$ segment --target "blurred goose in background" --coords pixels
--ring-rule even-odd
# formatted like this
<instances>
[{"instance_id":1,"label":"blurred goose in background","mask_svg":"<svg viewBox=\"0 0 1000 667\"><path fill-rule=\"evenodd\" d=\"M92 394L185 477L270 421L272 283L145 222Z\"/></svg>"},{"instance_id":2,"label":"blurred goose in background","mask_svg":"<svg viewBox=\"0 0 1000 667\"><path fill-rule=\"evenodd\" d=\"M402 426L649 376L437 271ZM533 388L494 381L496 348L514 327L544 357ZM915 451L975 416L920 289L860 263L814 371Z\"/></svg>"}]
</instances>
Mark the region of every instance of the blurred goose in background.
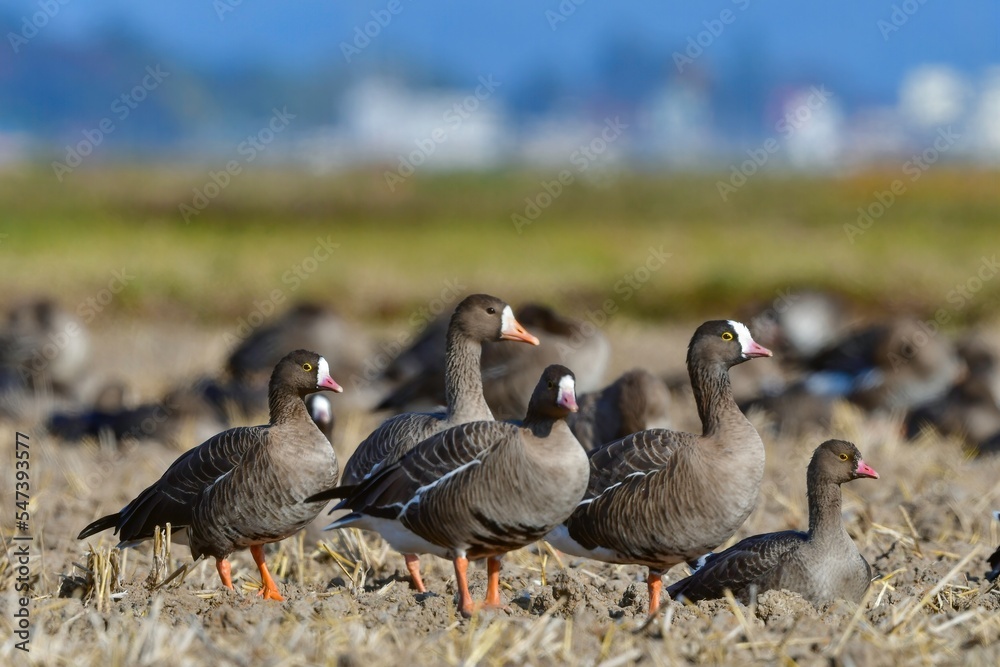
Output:
<instances>
[{"instance_id":1,"label":"blurred goose in background","mask_svg":"<svg viewBox=\"0 0 1000 667\"><path fill-rule=\"evenodd\" d=\"M352 512L331 524L329 528L356 527L377 531L398 550L433 554L453 560L459 591L459 611L468 618L474 611L467 578L468 560L488 558L487 607L500 607L499 576L501 555L540 539L546 532L570 515L585 493L589 471L586 454L564 421L567 415L576 409L573 374L565 366L553 365L546 369L533 392L522 425L491 421L472 422L443 431L420 443L396 463L356 485L338 487L309 499L343 498L334 509L348 509Z\"/></svg>"},{"instance_id":2,"label":"blurred goose in background","mask_svg":"<svg viewBox=\"0 0 1000 667\"><path fill-rule=\"evenodd\" d=\"M335 419L333 412L333 405L328 396L322 393L314 393L306 397L305 401L306 407L310 417L320 430L332 444Z\"/></svg>"},{"instance_id":3,"label":"blurred goose in background","mask_svg":"<svg viewBox=\"0 0 1000 667\"><path fill-rule=\"evenodd\" d=\"M538 375L550 364L560 363L578 371L578 387L582 393L600 388L610 355L610 346L605 335L590 323L562 316L546 305L528 304L518 310L519 321L539 337L542 344L537 349L491 343L484 345L481 364L485 398L496 419L515 419L523 415ZM437 321L430 324L409 349L405 351L385 370L384 378L399 379L403 382L380 402L376 409L399 410L411 405L434 406L444 403L444 354L443 327Z\"/></svg>"},{"instance_id":4,"label":"blurred goose in background","mask_svg":"<svg viewBox=\"0 0 1000 667\"><path fill-rule=\"evenodd\" d=\"M490 341L520 341L536 347L540 342L518 322L508 304L495 296L476 294L465 298L455 309L448 327L445 357L445 387L447 395L446 411L430 413L405 413L386 420L359 444L345 467L342 485L358 484L378 471L395 463L417 444L438 432L468 422L493 420L493 415L484 399L480 359L485 344ZM414 586L419 593L426 591L419 570L419 558L413 553L403 551L404 558Z\"/></svg>"},{"instance_id":5,"label":"blurred goose in background","mask_svg":"<svg viewBox=\"0 0 1000 667\"><path fill-rule=\"evenodd\" d=\"M805 378L805 386L811 393L829 396L843 396L867 410L907 410L936 399L945 394L964 372L964 367L951 341L942 332L932 333L919 321L911 318L902 318L893 321L874 325L857 331L841 341L824 349L809 361L810 375Z\"/></svg>"},{"instance_id":6,"label":"blurred goose in background","mask_svg":"<svg viewBox=\"0 0 1000 667\"><path fill-rule=\"evenodd\" d=\"M0 329L0 391L32 390L36 392L52 391L60 395L74 395L87 364L90 352L89 336L82 322L51 299L43 298L16 305L8 311L5 324Z\"/></svg>"},{"instance_id":7,"label":"blurred goose in background","mask_svg":"<svg viewBox=\"0 0 1000 667\"><path fill-rule=\"evenodd\" d=\"M670 393L663 381L648 371L641 369L635 369L625 373L614 382L601 390L582 395L578 399L579 411L568 416L567 422L574 434L588 452L602 445L630 434L649 429L670 429Z\"/></svg>"},{"instance_id":8,"label":"blurred goose in background","mask_svg":"<svg viewBox=\"0 0 1000 667\"><path fill-rule=\"evenodd\" d=\"M697 328L688 346L687 365L703 430L702 435L658 429L642 431L590 452L590 480L585 497L567 520L545 537L554 546L570 554L614 563L647 565L650 614L658 608L664 572L676 564L696 558L727 540L742 524L756 505L764 470L765 451L758 433L735 404L730 385L729 368L753 358L772 355L770 351L755 342L746 326L736 321L708 321Z\"/></svg>"},{"instance_id":9,"label":"blurred goose in background","mask_svg":"<svg viewBox=\"0 0 1000 667\"><path fill-rule=\"evenodd\" d=\"M696 602L700 600L722 598L728 588L738 600L746 604L764 591L782 589L798 593L817 606L838 598L858 603L870 585L872 570L845 529L841 514L841 484L860 478L878 479L878 473L865 462L854 444L840 440L827 440L816 449L807 469L807 488L809 512L809 530L805 532L791 530L748 537L722 552L701 557L691 575L668 587L667 592L673 600Z\"/></svg>"},{"instance_id":10,"label":"blurred goose in background","mask_svg":"<svg viewBox=\"0 0 1000 667\"><path fill-rule=\"evenodd\" d=\"M980 334L965 336L957 345L957 350L967 369L967 373L941 398L919 406L908 415L906 424L908 437L915 437L923 428L932 427L943 435L957 435L963 437L971 447L980 446L1000 431L1000 366L995 348Z\"/></svg>"},{"instance_id":11,"label":"blurred goose in background","mask_svg":"<svg viewBox=\"0 0 1000 667\"><path fill-rule=\"evenodd\" d=\"M233 589L228 557L233 551L249 547L265 584L259 593L269 599L283 600L264 563L263 544L282 540L306 526L323 509L324 503L304 502L307 497L336 483L339 467L331 443L311 419L303 399L308 394L322 390L343 391L331 377L326 359L313 352L298 350L285 356L275 367L269 383L269 422L266 426L240 427L224 431L180 456L159 479L118 512L98 519L80 531L80 540L112 527L120 539L119 547L132 546L153 536L155 527L171 523L173 536L190 545L193 557L213 556L223 585Z\"/></svg>"},{"instance_id":12,"label":"blurred goose in background","mask_svg":"<svg viewBox=\"0 0 1000 667\"><path fill-rule=\"evenodd\" d=\"M752 318L750 326L756 340L774 351L783 363L804 361L812 358L825 348L835 343L843 331L847 316L842 301L832 294L806 289L791 288L786 292L779 292L779 296L768 309Z\"/></svg>"},{"instance_id":13,"label":"blurred goose in background","mask_svg":"<svg viewBox=\"0 0 1000 667\"><path fill-rule=\"evenodd\" d=\"M313 303L297 303L271 323L255 329L230 354L227 361L227 373L233 383L246 389L258 389L257 393L246 396L257 400L252 406L251 413L266 410L266 390L269 373L288 350L299 349L315 350L323 356L346 377L359 373L364 360L370 356L371 348L367 337L353 324L329 308ZM356 401L361 397L350 397L349 401Z\"/></svg>"}]
</instances>

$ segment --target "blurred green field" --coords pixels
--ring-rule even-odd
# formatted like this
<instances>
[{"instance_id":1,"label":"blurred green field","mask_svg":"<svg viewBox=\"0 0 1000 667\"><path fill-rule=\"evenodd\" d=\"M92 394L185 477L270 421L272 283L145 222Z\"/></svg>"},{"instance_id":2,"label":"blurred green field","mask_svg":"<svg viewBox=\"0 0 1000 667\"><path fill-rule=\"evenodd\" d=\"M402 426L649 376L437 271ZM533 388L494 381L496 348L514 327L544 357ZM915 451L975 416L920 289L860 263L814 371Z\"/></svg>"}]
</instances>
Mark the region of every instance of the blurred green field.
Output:
<instances>
[{"instance_id":1,"label":"blurred green field","mask_svg":"<svg viewBox=\"0 0 1000 667\"><path fill-rule=\"evenodd\" d=\"M221 165L193 168L136 165L79 169L58 182L47 165L1 171L0 259L6 278L4 301L40 293L55 294L70 307L107 286L115 269L135 276L109 307L131 316L195 317L209 321L229 321L279 289L284 297L318 299L359 317L379 321L403 315L455 281L470 290L492 291L513 301L538 297L567 308L597 307L608 298L630 316L643 319L721 315L775 299L778 290L805 285L833 289L872 309L911 310L928 315L947 304L948 292L969 279L1000 244L1000 191L997 172L935 168L911 183L897 167L837 177L756 175L724 202L717 191L718 176L627 172L593 184L578 178L518 233L511 216L525 215L526 199L536 199L556 173L416 174L390 192L380 169L322 176L292 169L243 172L187 224L179 210ZM906 190L864 233L851 239L845 230L896 178L905 179ZM1000 281L986 280L974 299L954 313L956 324L994 311L1000 300ZM648 272L642 267L656 248L671 255L662 268ZM311 260L320 238L337 245L328 261Z\"/></svg>"}]
</instances>

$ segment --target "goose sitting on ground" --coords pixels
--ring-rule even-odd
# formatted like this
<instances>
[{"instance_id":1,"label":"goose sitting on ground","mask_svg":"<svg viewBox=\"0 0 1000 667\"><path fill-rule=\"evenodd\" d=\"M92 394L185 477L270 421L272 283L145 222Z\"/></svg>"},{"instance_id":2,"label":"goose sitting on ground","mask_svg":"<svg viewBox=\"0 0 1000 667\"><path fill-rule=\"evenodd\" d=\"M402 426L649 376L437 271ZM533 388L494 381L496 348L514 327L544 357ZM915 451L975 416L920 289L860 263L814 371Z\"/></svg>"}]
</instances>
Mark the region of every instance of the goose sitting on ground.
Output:
<instances>
[{"instance_id":1,"label":"goose sitting on ground","mask_svg":"<svg viewBox=\"0 0 1000 667\"><path fill-rule=\"evenodd\" d=\"M610 346L604 334L591 323L562 316L546 305L527 304L517 312L522 324L538 335L543 344L536 348L505 345L489 342L483 346L481 367L486 401L497 419L516 419L523 415L538 375L550 364L561 364L578 370L577 386L581 392L593 391L601 386L610 353ZM385 377L403 382L380 402L378 409L401 409L411 405L440 405L445 399L444 325L439 319L428 326L419 338L386 369Z\"/></svg>"},{"instance_id":2,"label":"goose sitting on ground","mask_svg":"<svg viewBox=\"0 0 1000 667\"><path fill-rule=\"evenodd\" d=\"M588 452L602 445L639 431L656 428L665 429L670 427L670 394L664 381L644 369L635 369L625 373L614 382L601 390L580 396L578 400L579 411L569 416L567 421L574 434Z\"/></svg>"},{"instance_id":3,"label":"goose sitting on ground","mask_svg":"<svg viewBox=\"0 0 1000 667\"><path fill-rule=\"evenodd\" d=\"M377 531L398 550L433 554L453 560L459 589L459 610L467 618L474 611L467 580L468 560L488 558L487 606L500 606L499 581L500 556L539 539L569 515L585 493L589 471L586 453L565 423L565 417L576 409L573 373L563 366L553 365L546 369L534 390L522 425L493 421L468 423L436 434L418 445L394 465L353 486L338 487L309 499L344 498L334 509L350 509L351 513L331 524L329 528L358 527Z\"/></svg>"},{"instance_id":4,"label":"goose sitting on ground","mask_svg":"<svg viewBox=\"0 0 1000 667\"><path fill-rule=\"evenodd\" d=\"M840 440L828 440L817 448L808 466L807 479L809 511L809 531L805 532L791 530L748 537L722 552L702 557L692 575L668 587L667 592L675 600L696 602L700 600L721 598L727 588L739 600L747 604L760 592L783 589L798 593L817 606L838 598L858 603L871 583L871 567L860 553L844 527L841 515L841 484L860 478L878 479L878 473L866 464L854 444Z\"/></svg>"},{"instance_id":5,"label":"goose sitting on ground","mask_svg":"<svg viewBox=\"0 0 1000 667\"><path fill-rule=\"evenodd\" d=\"M764 469L764 447L758 433L735 404L730 385L728 368L755 357L771 356L771 352L754 341L748 329L739 322L722 320L705 322L695 332L688 347L687 364L704 434L700 435L659 429L642 431L606 445L590 454L591 476L586 496L569 518L549 533L546 539L564 552L607 562L648 566L649 613L658 609L663 573L674 565L695 558L724 542L739 528L756 505Z\"/></svg>"},{"instance_id":6,"label":"goose sitting on ground","mask_svg":"<svg viewBox=\"0 0 1000 667\"><path fill-rule=\"evenodd\" d=\"M515 318L510 306L496 297L479 294L466 297L455 309L448 328L446 352L446 375L447 411L431 413L405 413L388 419L359 444L345 467L342 485L354 485L396 462L414 446L438 432L467 422L493 420L493 415L484 399L480 363L483 344L489 341L519 341L538 346L539 340L526 331ZM419 559L414 553L404 552L404 557L414 588L419 592L426 592L419 570Z\"/></svg>"},{"instance_id":7,"label":"goose sitting on ground","mask_svg":"<svg viewBox=\"0 0 1000 667\"><path fill-rule=\"evenodd\" d=\"M264 563L263 544L283 540L312 521L323 508L323 503L303 503L305 498L337 482L338 464L330 442L311 420L303 400L306 395L321 390L343 391L330 375L327 361L315 353L299 349L283 358L274 369L269 386L270 423L266 426L240 427L225 431L179 456L158 481L144 491L119 512L100 518L82 530L79 540L112 527L121 540L118 547L129 547L153 536L155 527L170 523L175 535L188 542L195 560L206 554L214 557L223 585L233 588L228 557L234 550L249 547L263 579L261 595L269 599L283 600Z\"/></svg>"},{"instance_id":8,"label":"goose sitting on ground","mask_svg":"<svg viewBox=\"0 0 1000 667\"><path fill-rule=\"evenodd\" d=\"M860 330L820 352L809 363L812 373L805 378L805 387L812 393L828 396L843 396L867 410L907 410L943 396L964 373L964 366L950 340L943 333L930 333L925 324L911 318L902 318Z\"/></svg>"}]
</instances>

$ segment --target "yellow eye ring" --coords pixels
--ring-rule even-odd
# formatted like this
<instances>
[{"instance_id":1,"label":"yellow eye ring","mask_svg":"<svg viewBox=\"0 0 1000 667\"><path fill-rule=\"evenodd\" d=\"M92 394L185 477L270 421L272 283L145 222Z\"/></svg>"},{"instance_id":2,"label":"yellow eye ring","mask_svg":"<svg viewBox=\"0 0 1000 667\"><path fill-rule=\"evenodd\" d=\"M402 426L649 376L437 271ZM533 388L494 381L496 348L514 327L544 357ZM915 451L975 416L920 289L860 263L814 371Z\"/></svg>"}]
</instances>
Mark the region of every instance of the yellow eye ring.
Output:
<instances>
[{"instance_id":1,"label":"yellow eye ring","mask_svg":"<svg viewBox=\"0 0 1000 667\"><path fill-rule=\"evenodd\" d=\"M840 460L845 461L846 461L850 458L849 457L846 453L843 453L839 455Z\"/></svg>"},{"instance_id":2,"label":"yellow eye ring","mask_svg":"<svg viewBox=\"0 0 1000 667\"><path fill-rule=\"evenodd\" d=\"M310 363L306 362L302 364L302 369L307 372L311 372L313 370L313 366Z\"/></svg>"},{"instance_id":3,"label":"yellow eye ring","mask_svg":"<svg viewBox=\"0 0 1000 667\"><path fill-rule=\"evenodd\" d=\"M727 331L728 332L723 332L721 336L723 340L729 341L733 340L734 337L732 333Z\"/></svg>"}]
</instances>

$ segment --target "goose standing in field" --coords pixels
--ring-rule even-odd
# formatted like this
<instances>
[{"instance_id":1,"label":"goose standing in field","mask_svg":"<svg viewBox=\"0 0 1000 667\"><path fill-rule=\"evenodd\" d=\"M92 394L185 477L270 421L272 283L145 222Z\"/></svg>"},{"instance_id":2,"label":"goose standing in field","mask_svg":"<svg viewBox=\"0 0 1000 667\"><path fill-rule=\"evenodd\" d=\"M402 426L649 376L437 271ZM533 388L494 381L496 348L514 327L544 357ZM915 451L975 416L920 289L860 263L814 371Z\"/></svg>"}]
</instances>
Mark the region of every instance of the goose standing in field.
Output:
<instances>
[{"instance_id":1,"label":"goose standing in field","mask_svg":"<svg viewBox=\"0 0 1000 667\"><path fill-rule=\"evenodd\" d=\"M589 472L587 456L564 420L576 408L573 372L556 364L547 368L538 381L522 424L490 421L472 422L443 431L420 443L394 465L383 469L359 484L331 489L310 499L344 498L334 509L348 509L352 512L331 524L328 528L359 527L380 532L396 549L430 553L453 560L459 592L459 611L468 618L474 611L467 580L468 560L488 558L487 606L500 607L499 578L501 555L531 543L569 516L585 493Z\"/></svg>"},{"instance_id":2,"label":"goose standing in field","mask_svg":"<svg viewBox=\"0 0 1000 667\"><path fill-rule=\"evenodd\" d=\"M484 399L480 362L483 344L489 341L519 341L538 346L539 340L526 331L517 320L508 304L493 296L478 294L465 298L455 309L448 328L446 350L446 411L431 413L405 413L388 419L359 444L345 467L342 485L357 484L398 460L415 445L438 432L468 422L493 420L493 415ZM415 553L404 551L405 562L415 589L419 592L426 592L419 569L419 559Z\"/></svg>"},{"instance_id":3,"label":"goose standing in field","mask_svg":"<svg viewBox=\"0 0 1000 667\"><path fill-rule=\"evenodd\" d=\"M213 556L223 585L233 589L228 556L237 549L249 547L265 584L259 593L269 599L283 600L264 563L263 544L282 540L305 526L323 509L324 503L303 503L307 497L337 482L338 464L331 444L311 419L303 399L308 394L321 390L343 391L331 377L326 359L313 352L298 350L287 355L275 366L269 385L270 424L264 426L238 427L223 432L181 455L158 480L117 513L100 518L83 529L78 540L112 527L121 540L118 547L129 547L153 536L155 527L170 523L175 535L187 541L196 560L204 555Z\"/></svg>"},{"instance_id":4,"label":"goose standing in field","mask_svg":"<svg viewBox=\"0 0 1000 667\"><path fill-rule=\"evenodd\" d=\"M817 606L838 598L858 603L870 585L871 567L861 554L845 529L841 515L841 484L860 478L878 479L878 473L865 463L855 445L841 440L827 440L816 449L808 467L807 480L809 511L809 531L805 532L791 530L748 537L722 552L702 557L692 575L668 587L667 592L675 600L692 602L723 597L726 589L731 590L735 597L746 604L757 594L769 590L783 589L798 593Z\"/></svg>"},{"instance_id":5,"label":"goose standing in field","mask_svg":"<svg viewBox=\"0 0 1000 667\"><path fill-rule=\"evenodd\" d=\"M734 402L729 379L729 368L754 357L771 356L771 352L755 342L746 326L736 321L707 321L695 331L688 348L687 365L703 431L701 435L658 429L642 431L608 444L590 454L591 475L587 493L572 515L545 537L554 546L570 554L615 563L647 565L648 569L649 612L658 609L663 573L671 567L712 550L731 536L756 506L764 469L764 447L759 435Z\"/></svg>"},{"instance_id":6,"label":"goose standing in field","mask_svg":"<svg viewBox=\"0 0 1000 667\"><path fill-rule=\"evenodd\" d=\"M625 373L614 382L601 390L580 396L578 400L579 411L569 416L567 421L574 434L588 452L633 433L649 429L665 429L670 427L670 393L663 380L643 369L635 369Z\"/></svg>"},{"instance_id":7,"label":"goose standing in field","mask_svg":"<svg viewBox=\"0 0 1000 667\"><path fill-rule=\"evenodd\" d=\"M610 346L604 334L592 323L563 316L545 305L527 304L517 310L520 322L539 336L543 345L531 348L504 345L491 341L483 345L481 365L485 400L497 419L515 419L522 416L538 376L548 365L558 363L578 370L577 387L582 393L600 388L610 354ZM377 409L399 409L416 404L440 405L445 399L445 360L442 354L445 328L441 319L428 325L419 338L386 369L384 377L403 382L380 402Z\"/></svg>"}]
</instances>

